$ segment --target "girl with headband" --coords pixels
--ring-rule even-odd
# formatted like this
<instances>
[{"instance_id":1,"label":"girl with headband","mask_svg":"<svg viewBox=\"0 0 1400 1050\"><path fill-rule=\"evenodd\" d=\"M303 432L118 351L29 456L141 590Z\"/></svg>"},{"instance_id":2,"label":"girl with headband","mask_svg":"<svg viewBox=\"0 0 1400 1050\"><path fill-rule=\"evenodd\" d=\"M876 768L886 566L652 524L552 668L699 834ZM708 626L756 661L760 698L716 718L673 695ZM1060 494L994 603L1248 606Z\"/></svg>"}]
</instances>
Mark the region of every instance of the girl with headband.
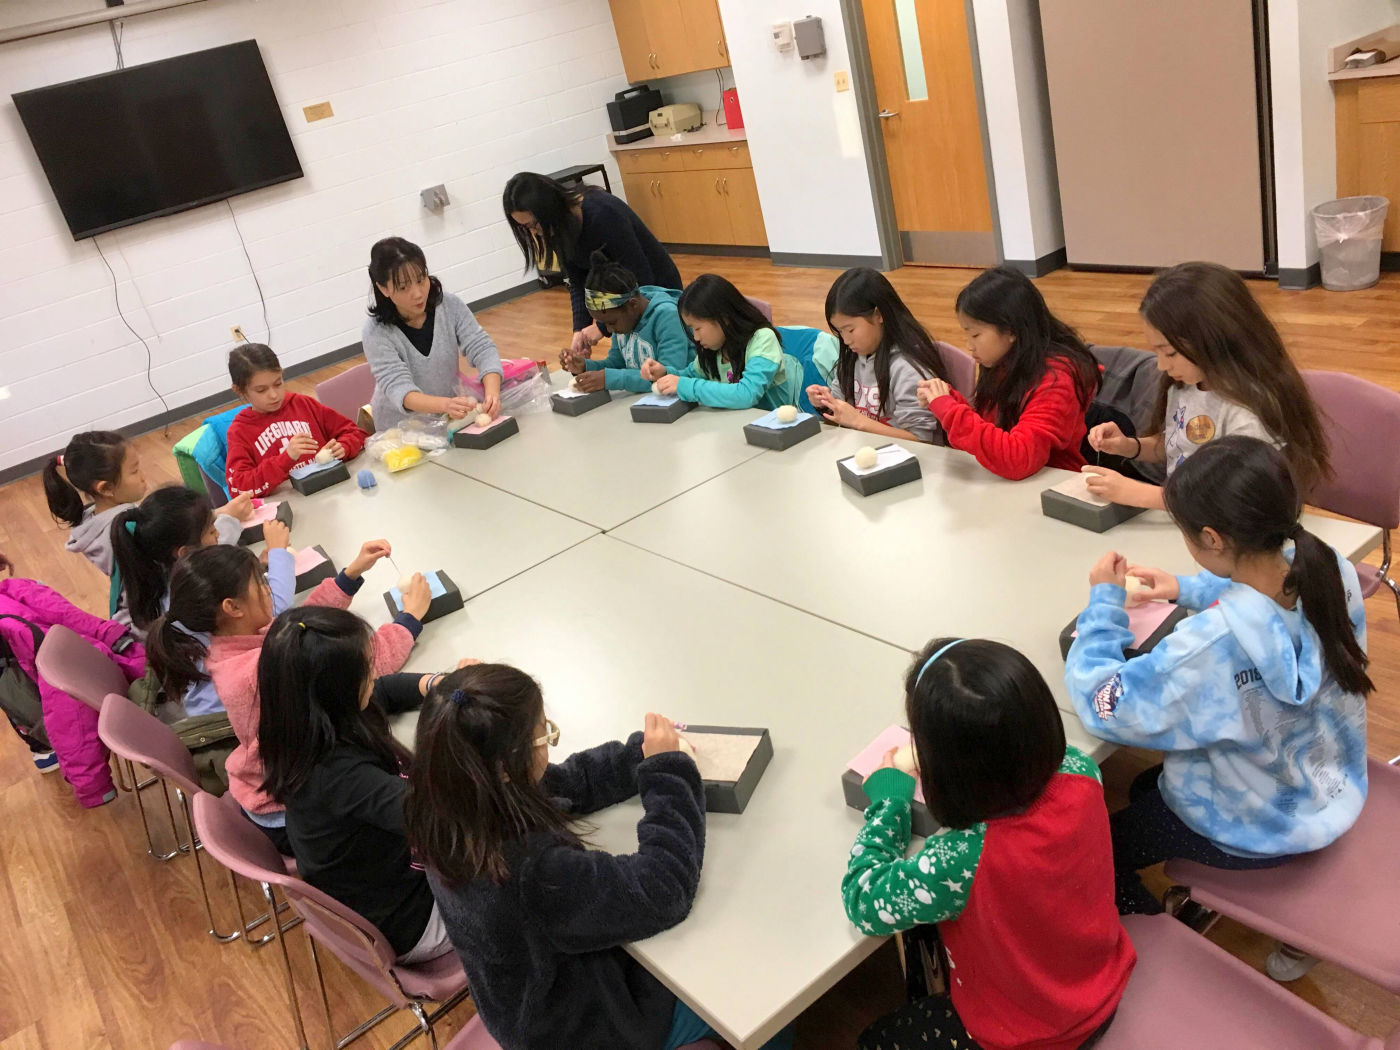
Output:
<instances>
[{"instance_id":1,"label":"girl with headband","mask_svg":"<svg viewBox=\"0 0 1400 1050\"><path fill-rule=\"evenodd\" d=\"M916 764L914 776L895 767L895 748L864 783L870 801L841 886L847 917L864 934L882 936L936 923L949 993L919 999L869 1026L858 1041L863 1050L979 1050L1083 1050L1098 1042L1114 1015L1137 956L1114 908L1109 824L1098 767L1088 756L1066 744L1061 715L1043 678L1024 655L996 641L937 638L913 662L906 680L906 712ZM920 787L929 813L943 828L908 858L915 791Z\"/></svg>"}]
</instances>

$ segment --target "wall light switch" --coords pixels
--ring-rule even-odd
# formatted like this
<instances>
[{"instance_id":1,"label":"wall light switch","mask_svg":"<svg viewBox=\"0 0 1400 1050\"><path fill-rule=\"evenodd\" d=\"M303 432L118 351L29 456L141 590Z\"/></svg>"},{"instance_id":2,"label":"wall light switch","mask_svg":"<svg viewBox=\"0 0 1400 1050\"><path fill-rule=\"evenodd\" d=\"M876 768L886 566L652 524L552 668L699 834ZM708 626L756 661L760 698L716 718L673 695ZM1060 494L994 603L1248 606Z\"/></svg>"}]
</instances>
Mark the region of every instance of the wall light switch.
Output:
<instances>
[{"instance_id":1,"label":"wall light switch","mask_svg":"<svg viewBox=\"0 0 1400 1050\"><path fill-rule=\"evenodd\" d=\"M451 202L444 185L439 185L420 191L420 198L424 208L434 212L439 212Z\"/></svg>"},{"instance_id":2,"label":"wall light switch","mask_svg":"<svg viewBox=\"0 0 1400 1050\"><path fill-rule=\"evenodd\" d=\"M304 107L303 110L305 120L309 123L333 117L334 115L331 103L328 101Z\"/></svg>"},{"instance_id":3,"label":"wall light switch","mask_svg":"<svg viewBox=\"0 0 1400 1050\"><path fill-rule=\"evenodd\" d=\"M851 86L850 77L848 71L839 71L834 74L835 91L840 92L845 92L850 90Z\"/></svg>"}]
</instances>

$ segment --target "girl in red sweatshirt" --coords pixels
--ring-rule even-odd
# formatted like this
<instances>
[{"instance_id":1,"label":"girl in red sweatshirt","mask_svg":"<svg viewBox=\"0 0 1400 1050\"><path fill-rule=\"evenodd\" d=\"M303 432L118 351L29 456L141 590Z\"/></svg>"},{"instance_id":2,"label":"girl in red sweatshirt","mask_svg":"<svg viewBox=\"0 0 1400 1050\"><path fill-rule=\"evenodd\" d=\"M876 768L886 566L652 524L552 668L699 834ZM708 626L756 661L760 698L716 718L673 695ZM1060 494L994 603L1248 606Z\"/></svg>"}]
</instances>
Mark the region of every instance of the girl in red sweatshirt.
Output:
<instances>
[{"instance_id":1,"label":"girl in red sweatshirt","mask_svg":"<svg viewBox=\"0 0 1400 1050\"><path fill-rule=\"evenodd\" d=\"M233 390L250 405L235 417L227 432L226 480L232 496L244 493L260 497L286 481L293 467L309 460L324 448L336 459L348 462L362 450L368 435L353 422L309 396L286 391L280 361L267 345L250 343L240 345L230 352L228 364Z\"/></svg>"},{"instance_id":2,"label":"girl in red sweatshirt","mask_svg":"<svg viewBox=\"0 0 1400 1050\"><path fill-rule=\"evenodd\" d=\"M985 468L1012 481L1028 477L1046 466L1077 471L1085 462L1080 450L1086 434L1085 414L1102 381L1096 361L1076 332L1050 312L1040 292L1024 274L1004 266L984 271L963 289L955 303L959 321L968 337L968 351L981 367L971 403L942 380L933 377L920 383L918 396L942 425L949 446L971 453Z\"/></svg>"},{"instance_id":3,"label":"girl in red sweatshirt","mask_svg":"<svg viewBox=\"0 0 1400 1050\"><path fill-rule=\"evenodd\" d=\"M896 748L864 782L870 802L841 887L846 914L862 933L881 936L935 923L943 947L948 994L925 997L874 1023L859 1039L861 1050L1085 1050L1097 1043L1113 1018L1137 956L1116 912L1109 823L1098 768L1088 756L1066 744L1060 713L1043 678L1022 654L995 641L940 638L931 642L912 664L906 680L906 712L914 749L914 776L895 766ZM935 822L944 827L907 857L916 786Z\"/></svg>"}]
</instances>

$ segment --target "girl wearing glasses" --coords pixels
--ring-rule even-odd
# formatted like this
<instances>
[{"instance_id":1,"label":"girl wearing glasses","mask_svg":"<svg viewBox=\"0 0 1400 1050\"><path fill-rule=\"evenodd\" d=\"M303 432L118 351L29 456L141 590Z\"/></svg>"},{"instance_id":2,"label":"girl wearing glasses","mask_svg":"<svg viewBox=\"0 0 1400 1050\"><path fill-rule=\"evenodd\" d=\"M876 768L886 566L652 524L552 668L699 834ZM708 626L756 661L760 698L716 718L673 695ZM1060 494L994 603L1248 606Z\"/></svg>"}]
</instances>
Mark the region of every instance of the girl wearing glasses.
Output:
<instances>
[{"instance_id":1,"label":"girl wearing glasses","mask_svg":"<svg viewBox=\"0 0 1400 1050\"><path fill-rule=\"evenodd\" d=\"M551 764L548 749L559 741L559 729L546 717L539 683L512 666L482 663L451 673L431 687L420 715L406 802L409 841L424 866L447 931L468 974L478 1013L491 1036L512 1050L605 1046L622 1050L671 1050L713 1033L622 947L675 926L688 914L698 886L705 838L704 795L699 772L668 718L648 713L644 730ZM638 794L643 806L636 853L621 857L586 847L577 819ZM790 1047L790 1034L783 1033L769 1047Z\"/></svg>"}]
</instances>

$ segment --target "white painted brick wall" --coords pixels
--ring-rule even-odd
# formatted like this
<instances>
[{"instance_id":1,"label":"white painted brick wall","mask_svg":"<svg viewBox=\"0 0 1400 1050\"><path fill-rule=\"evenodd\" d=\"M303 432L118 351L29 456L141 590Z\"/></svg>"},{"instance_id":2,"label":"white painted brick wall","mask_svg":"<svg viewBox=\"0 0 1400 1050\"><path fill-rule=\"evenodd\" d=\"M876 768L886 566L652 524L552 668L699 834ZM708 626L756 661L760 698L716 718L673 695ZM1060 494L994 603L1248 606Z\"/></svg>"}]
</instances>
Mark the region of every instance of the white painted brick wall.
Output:
<instances>
[{"instance_id":1,"label":"white painted brick wall","mask_svg":"<svg viewBox=\"0 0 1400 1050\"><path fill-rule=\"evenodd\" d=\"M212 0L208 3L130 19L124 29L127 66L254 37L260 45L307 177L232 199L267 301L274 349L288 365L356 342L366 312L368 248L381 236L402 235L421 244L445 287L470 301L523 282L520 257L499 211L505 179L518 170L546 171L606 159L615 189L621 184L604 146L606 101L626 85L606 0ZM109 30L101 26L0 46L0 388L0 469L62 447L73 431L130 424L162 411L145 377L146 351L115 312L111 278L91 241L73 242L9 97L16 92L110 70L116 65ZM253 339L264 338L261 306L226 206L221 203L101 235L128 322L151 343L151 381L173 406L226 389L230 325L240 324ZM418 191L445 182L453 203L440 217L421 208ZM307 125L301 107L330 100L335 117ZM7 24L30 12L12 0L0 9Z\"/></svg>"}]
</instances>

